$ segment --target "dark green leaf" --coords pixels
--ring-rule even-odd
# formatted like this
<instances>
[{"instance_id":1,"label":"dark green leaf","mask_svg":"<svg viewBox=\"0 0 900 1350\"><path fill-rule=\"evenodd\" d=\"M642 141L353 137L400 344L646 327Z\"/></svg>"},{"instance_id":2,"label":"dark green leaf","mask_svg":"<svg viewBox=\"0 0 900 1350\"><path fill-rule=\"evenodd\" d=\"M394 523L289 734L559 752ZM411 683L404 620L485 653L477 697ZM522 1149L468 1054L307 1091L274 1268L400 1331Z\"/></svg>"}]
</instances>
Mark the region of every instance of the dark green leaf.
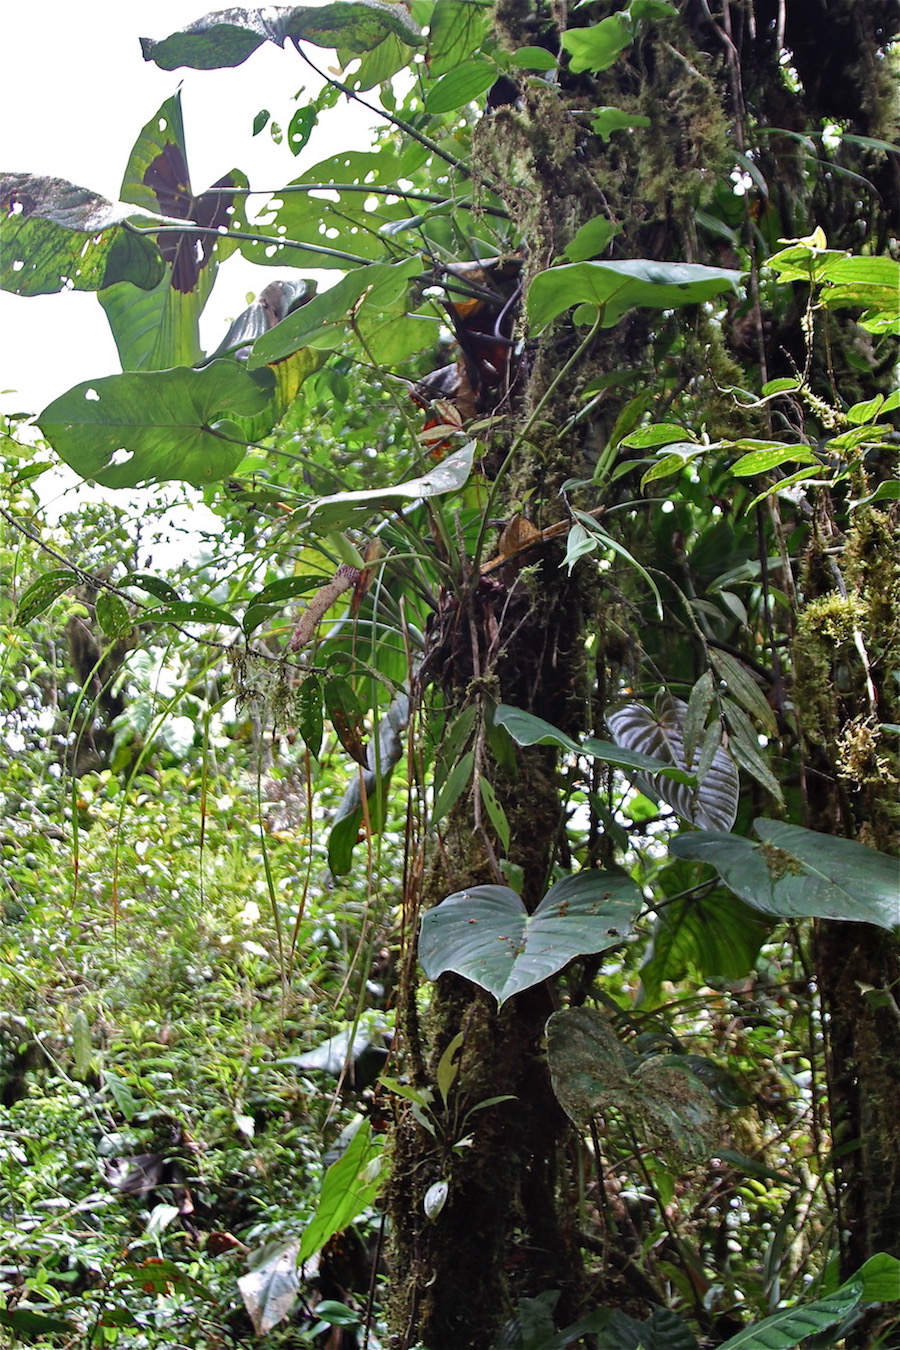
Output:
<instances>
[{"instance_id":1,"label":"dark green leaf","mask_svg":"<svg viewBox=\"0 0 900 1350\"><path fill-rule=\"evenodd\" d=\"M493 787L487 779L482 776L479 780L479 787L481 797L491 823L495 830L502 846L504 853L508 852L510 844L510 826L505 812L497 797Z\"/></svg>"},{"instance_id":2,"label":"dark green leaf","mask_svg":"<svg viewBox=\"0 0 900 1350\"><path fill-rule=\"evenodd\" d=\"M227 610L215 604L199 601L177 601L159 608L144 611L144 619L159 623L176 623L180 624L195 623L240 627L239 621Z\"/></svg>"},{"instance_id":3,"label":"dark green leaf","mask_svg":"<svg viewBox=\"0 0 900 1350\"><path fill-rule=\"evenodd\" d=\"M50 1316L27 1307L19 1307L11 1309L0 1309L0 1326L9 1328L15 1336L32 1337L46 1337L62 1335L71 1336L76 1332L73 1324L57 1317Z\"/></svg>"},{"instance_id":4,"label":"dark green leaf","mask_svg":"<svg viewBox=\"0 0 900 1350\"><path fill-rule=\"evenodd\" d=\"M81 578L80 574L64 569L52 569L42 575L29 585L18 601L13 622L20 625L26 624L42 613L62 594L80 582Z\"/></svg>"},{"instance_id":5,"label":"dark green leaf","mask_svg":"<svg viewBox=\"0 0 900 1350\"><path fill-rule=\"evenodd\" d=\"M180 601L179 592L167 581L162 578L146 573L136 572L127 574L122 580L121 584L122 588L133 587L140 589L168 603Z\"/></svg>"},{"instance_id":6,"label":"dark green leaf","mask_svg":"<svg viewBox=\"0 0 900 1350\"><path fill-rule=\"evenodd\" d=\"M699 896L686 896L660 908L652 932L652 947L640 971L645 999L651 1007L660 1000L666 982L680 980L695 970L703 983L723 979L736 981L747 977L753 969L760 948L768 933L768 926L757 911L722 888Z\"/></svg>"},{"instance_id":7,"label":"dark green leaf","mask_svg":"<svg viewBox=\"0 0 900 1350\"><path fill-rule=\"evenodd\" d=\"M375 0L342 0L320 6L278 7L253 10L236 8L209 14L162 41L141 38L143 56L167 71L183 66L207 70L240 65L267 39L282 48L288 40L294 42L307 41L324 48L340 48L356 53L368 52L391 34L410 47L421 45L425 39L401 5L379 3Z\"/></svg>"},{"instance_id":8,"label":"dark green leaf","mask_svg":"<svg viewBox=\"0 0 900 1350\"><path fill-rule=\"evenodd\" d=\"M310 753L314 758L318 758L321 747L323 732L323 702L320 678L314 674L308 674L301 682L296 694L298 709L298 729Z\"/></svg>"},{"instance_id":9,"label":"dark green leaf","mask_svg":"<svg viewBox=\"0 0 900 1350\"><path fill-rule=\"evenodd\" d=\"M233 362L217 361L200 370L182 368L153 372L135 372L81 383L46 408L37 418L43 433L65 461L83 477L110 487L130 487L151 481L180 480L200 486L221 480L234 470L247 451L239 427L228 417L260 414L271 402L275 379L270 370L249 372Z\"/></svg>"},{"instance_id":10,"label":"dark green leaf","mask_svg":"<svg viewBox=\"0 0 900 1350\"><path fill-rule=\"evenodd\" d=\"M781 918L814 917L868 922L889 929L900 923L900 861L856 842L761 818L753 822L761 844L728 833L700 832L676 837L669 844L671 854L711 864L733 892L755 908Z\"/></svg>"},{"instance_id":11,"label":"dark green leaf","mask_svg":"<svg viewBox=\"0 0 900 1350\"><path fill-rule=\"evenodd\" d=\"M474 764L474 751L467 751L456 763L447 775L445 780L435 798L430 822L435 825L446 816L471 782Z\"/></svg>"},{"instance_id":12,"label":"dark green leaf","mask_svg":"<svg viewBox=\"0 0 900 1350\"><path fill-rule=\"evenodd\" d=\"M97 596L95 607L97 620L104 634L114 638L123 637L130 633L133 626L131 614L123 599L115 593L103 590Z\"/></svg>"},{"instance_id":13,"label":"dark green leaf","mask_svg":"<svg viewBox=\"0 0 900 1350\"><path fill-rule=\"evenodd\" d=\"M367 765L366 747L364 742L365 732L364 711L349 681L342 676L332 676L325 681L323 692L326 712L343 747L357 763L366 769Z\"/></svg>"},{"instance_id":14,"label":"dark green leaf","mask_svg":"<svg viewBox=\"0 0 900 1350\"><path fill-rule=\"evenodd\" d=\"M639 1060L619 1040L605 1015L594 1008L581 1007L554 1012L547 1024L548 1058L554 1092L569 1117L580 1129L587 1129L592 1119L615 1108L628 1120L639 1118L650 1137L686 1158L707 1158L716 1134L716 1110L708 1089L672 1055Z\"/></svg>"},{"instance_id":15,"label":"dark green leaf","mask_svg":"<svg viewBox=\"0 0 900 1350\"><path fill-rule=\"evenodd\" d=\"M482 885L452 894L424 915L418 953L426 976L432 980L450 969L488 990L501 1004L514 995L550 977L577 956L602 951L621 942L630 933L631 925L643 902L639 890L628 877L599 871L584 871L555 884L530 916L518 895L506 886Z\"/></svg>"},{"instance_id":16,"label":"dark green leaf","mask_svg":"<svg viewBox=\"0 0 900 1350\"><path fill-rule=\"evenodd\" d=\"M152 238L132 232L125 227L126 214L102 197L60 179L13 174L0 176L0 288L22 295L43 295L66 289L95 291L126 280L143 289L153 289L163 277L164 263Z\"/></svg>"},{"instance_id":17,"label":"dark green leaf","mask_svg":"<svg viewBox=\"0 0 900 1350\"><path fill-rule=\"evenodd\" d=\"M727 291L737 289L742 273L737 271L694 264L656 262L644 259L582 262L552 268L537 275L532 282L528 294L528 312L532 325L538 332L565 310L581 303L596 304L603 312L603 327L611 327L631 308L671 309L703 302Z\"/></svg>"},{"instance_id":18,"label":"dark green leaf","mask_svg":"<svg viewBox=\"0 0 900 1350\"><path fill-rule=\"evenodd\" d=\"M739 777L731 757L722 745L720 732L711 765L697 787L671 781L656 771L651 778L643 773L636 778L642 789L665 802L682 818L706 827L730 827L736 819L739 789ZM657 712L639 704L630 704L607 712L605 718L617 743L631 750L669 763L683 772L687 770L684 751L683 727L687 706L679 700L665 698Z\"/></svg>"},{"instance_id":19,"label":"dark green leaf","mask_svg":"<svg viewBox=\"0 0 900 1350\"><path fill-rule=\"evenodd\" d=\"M854 1280L824 1298L805 1303L799 1302L743 1329L720 1346L720 1350L792 1350L808 1338L839 1322L858 1306L862 1298L863 1281Z\"/></svg>"}]
</instances>

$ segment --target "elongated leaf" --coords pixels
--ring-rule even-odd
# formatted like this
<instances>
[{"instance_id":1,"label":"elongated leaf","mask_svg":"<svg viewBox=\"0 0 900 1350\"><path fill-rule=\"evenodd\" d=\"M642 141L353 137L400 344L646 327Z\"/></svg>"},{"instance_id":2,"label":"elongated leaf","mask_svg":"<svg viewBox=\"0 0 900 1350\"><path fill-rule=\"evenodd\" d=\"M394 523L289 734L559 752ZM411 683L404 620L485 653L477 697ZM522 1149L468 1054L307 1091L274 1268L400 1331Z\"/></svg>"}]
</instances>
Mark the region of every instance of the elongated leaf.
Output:
<instances>
[{"instance_id":1,"label":"elongated leaf","mask_svg":"<svg viewBox=\"0 0 900 1350\"><path fill-rule=\"evenodd\" d=\"M642 789L661 799L684 819L707 828L730 828L736 818L739 790L739 777L733 761L720 743L715 751L709 770L695 789L669 781L659 773L638 775L637 780ZM606 713L605 717L615 741L625 747L670 763L684 771L689 767L685 763L683 728L687 706L681 700L667 699L656 713L642 704L629 704Z\"/></svg>"},{"instance_id":2,"label":"elongated leaf","mask_svg":"<svg viewBox=\"0 0 900 1350\"><path fill-rule=\"evenodd\" d=\"M0 175L0 288L21 295L51 294L66 289L93 291L125 280L144 290L158 285L165 266L153 239L125 228L128 217L149 224L136 212L61 179L18 174Z\"/></svg>"},{"instance_id":3,"label":"elongated leaf","mask_svg":"<svg viewBox=\"0 0 900 1350\"><path fill-rule=\"evenodd\" d=\"M383 1139L372 1135L370 1122L366 1120L357 1129L345 1153L328 1168L323 1181L321 1195L314 1217L304 1230L299 1249L299 1260L301 1264L322 1248L331 1237L345 1228L373 1203L382 1185L380 1171Z\"/></svg>"},{"instance_id":4,"label":"elongated leaf","mask_svg":"<svg viewBox=\"0 0 900 1350\"><path fill-rule=\"evenodd\" d=\"M81 578L79 574L67 569L52 569L42 575L29 585L18 601L13 622L20 625L26 624L46 610L57 598L79 582Z\"/></svg>"},{"instance_id":5,"label":"elongated leaf","mask_svg":"<svg viewBox=\"0 0 900 1350\"><path fill-rule=\"evenodd\" d=\"M552 976L576 956L606 950L626 937L643 902L639 890L628 877L592 870L567 877L552 887L532 915L528 915L518 894L506 886L482 885L452 894L424 915L419 945L420 961L429 980L451 969L492 993L501 1005L510 997Z\"/></svg>"},{"instance_id":6,"label":"elongated leaf","mask_svg":"<svg viewBox=\"0 0 900 1350\"><path fill-rule=\"evenodd\" d=\"M746 1328L720 1346L720 1350L791 1350L805 1340L842 1320L857 1307L863 1296L863 1282L854 1279L827 1297L804 1304L798 1303Z\"/></svg>"},{"instance_id":7,"label":"elongated leaf","mask_svg":"<svg viewBox=\"0 0 900 1350\"><path fill-rule=\"evenodd\" d=\"M476 442L471 441L466 445L422 476L388 488L348 492L318 499L307 508L307 520L321 532L330 532L360 521L378 510L393 509L423 499L461 490L470 476Z\"/></svg>"},{"instance_id":8,"label":"elongated leaf","mask_svg":"<svg viewBox=\"0 0 900 1350\"><path fill-rule=\"evenodd\" d=\"M211 13L162 41L141 38L143 58L169 71L184 66L199 69L216 69L240 65L266 40L283 47L288 40L295 42L306 41L325 48L340 48L355 53L369 52L391 34L409 47L422 45L424 38L404 7L396 4L382 4L374 0L342 0L320 6L276 7L255 10L236 8Z\"/></svg>"},{"instance_id":9,"label":"elongated leaf","mask_svg":"<svg viewBox=\"0 0 900 1350\"><path fill-rule=\"evenodd\" d=\"M497 79L498 70L492 63L482 59L465 61L439 78L428 91L424 105L426 113L439 114L460 108L486 92Z\"/></svg>"},{"instance_id":10,"label":"elongated leaf","mask_svg":"<svg viewBox=\"0 0 900 1350\"><path fill-rule=\"evenodd\" d=\"M538 274L531 283L528 295L528 314L535 331L539 332L565 310L579 304L592 304L603 311L603 327L613 326L630 308L672 309L705 301L730 290L736 290L743 274L737 271L694 264L671 263L635 259L618 261L591 261L558 266Z\"/></svg>"},{"instance_id":11,"label":"elongated leaf","mask_svg":"<svg viewBox=\"0 0 900 1350\"><path fill-rule=\"evenodd\" d=\"M436 78L453 69L479 49L489 24L489 7L471 3L467 0L437 0L429 24L428 55L430 74Z\"/></svg>"},{"instance_id":12,"label":"elongated leaf","mask_svg":"<svg viewBox=\"0 0 900 1350\"><path fill-rule=\"evenodd\" d=\"M275 380L270 370L249 372L232 362L218 361L200 370L180 368L155 372L135 372L82 383L45 408L37 419L43 433L60 455L80 475L109 487L130 487L150 481L181 480L198 486L217 481L231 473L246 453L246 443L232 417L259 414L270 404Z\"/></svg>"},{"instance_id":13,"label":"elongated leaf","mask_svg":"<svg viewBox=\"0 0 900 1350\"><path fill-rule=\"evenodd\" d=\"M238 1279L239 1290L257 1335L264 1336L289 1316L296 1302L299 1288L297 1265L299 1242L295 1238L282 1242L269 1244L260 1254L260 1260L253 1270Z\"/></svg>"},{"instance_id":14,"label":"elongated leaf","mask_svg":"<svg viewBox=\"0 0 900 1350\"><path fill-rule=\"evenodd\" d=\"M661 759L628 749L595 737L587 737L580 745L557 728L544 720L510 705L499 705L494 714L495 723L506 728L512 738L520 745L553 744L573 753L585 754L624 771L643 771L658 774L690 787L697 783L692 773Z\"/></svg>"},{"instance_id":15,"label":"elongated leaf","mask_svg":"<svg viewBox=\"0 0 900 1350\"><path fill-rule=\"evenodd\" d=\"M727 886L754 908L781 918L813 917L868 922L888 929L900 924L900 861L858 843L759 817L753 824L762 844L728 833L700 832L676 837L669 844L671 854L708 863L716 869Z\"/></svg>"}]
</instances>

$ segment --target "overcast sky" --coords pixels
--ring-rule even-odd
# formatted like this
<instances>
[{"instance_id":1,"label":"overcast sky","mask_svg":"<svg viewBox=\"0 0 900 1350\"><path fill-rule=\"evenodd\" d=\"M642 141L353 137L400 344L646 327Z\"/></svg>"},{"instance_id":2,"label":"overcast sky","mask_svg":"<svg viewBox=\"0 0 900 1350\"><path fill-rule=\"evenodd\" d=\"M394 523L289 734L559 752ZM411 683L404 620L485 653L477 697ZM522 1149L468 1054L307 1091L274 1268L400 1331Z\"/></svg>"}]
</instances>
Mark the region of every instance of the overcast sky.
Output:
<instances>
[{"instance_id":1,"label":"overcast sky","mask_svg":"<svg viewBox=\"0 0 900 1350\"><path fill-rule=\"evenodd\" d=\"M292 48L283 51L268 42L235 70L164 72L142 58L139 37L162 38L217 7L206 0L79 0L46 0L40 4L5 2L0 4L0 45L4 54L0 96L0 170L59 176L116 201L127 158L140 129L180 84L192 187L200 192L232 167L244 169L254 188L277 188L340 146L365 148L371 115L346 108L334 110L340 125L317 130L300 158L273 143L268 129L252 138L253 116L265 107L283 127L289 122L298 89L314 93L314 77ZM73 293L25 299L0 291L0 391L0 410L36 413L76 382L118 372L117 355L102 309L93 293ZM224 264L204 318L204 339L213 347L229 321L275 274L234 259ZM329 65L334 54L319 53Z\"/></svg>"}]
</instances>

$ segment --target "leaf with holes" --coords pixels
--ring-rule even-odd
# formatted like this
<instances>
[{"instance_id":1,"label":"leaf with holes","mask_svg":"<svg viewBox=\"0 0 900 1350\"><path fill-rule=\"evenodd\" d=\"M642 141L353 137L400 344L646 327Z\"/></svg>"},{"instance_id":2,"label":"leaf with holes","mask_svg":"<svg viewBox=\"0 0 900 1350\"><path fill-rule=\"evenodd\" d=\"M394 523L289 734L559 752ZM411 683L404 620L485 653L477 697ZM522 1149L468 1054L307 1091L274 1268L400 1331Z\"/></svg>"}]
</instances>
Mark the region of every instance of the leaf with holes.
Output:
<instances>
[{"instance_id":1,"label":"leaf with holes","mask_svg":"<svg viewBox=\"0 0 900 1350\"><path fill-rule=\"evenodd\" d=\"M736 819L739 789L738 772L724 747L719 743L708 771L695 789L682 784L672 783L659 773L635 775L641 790L657 797L671 807L682 818L704 828L728 830ZM641 704L631 704L606 712L605 719L617 744L686 770L683 729L687 705L679 700L663 698L656 712Z\"/></svg>"},{"instance_id":2,"label":"leaf with holes","mask_svg":"<svg viewBox=\"0 0 900 1350\"><path fill-rule=\"evenodd\" d=\"M42 613L61 595L78 583L81 579L81 575L67 569L52 569L42 575L26 589L18 601L13 621L17 625L27 624Z\"/></svg>"},{"instance_id":3,"label":"leaf with holes","mask_svg":"<svg viewBox=\"0 0 900 1350\"><path fill-rule=\"evenodd\" d=\"M112 204L103 197L61 179L18 174L0 175L0 218L3 226L0 241L0 289L27 296L55 293L67 289L94 291L125 280L142 289L155 288L164 274L164 264L153 238L128 230L125 220L138 218L140 213ZM149 224L149 219L137 223Z\"/></svg>"},{"instance_id":4,"label":"leaf with holes","mask_svg":"<svg viewBox=\"0 0 900 1350\"><path fill-rule=\"evenodd\" d=\"M163 40L140 39L144 58L169 71L182 66L208 70L240 65L266 40L283 48L288 40L294 43L305 41L321 47L336 48L358 54L374 49L389 36L397 38L408 47L422 45L424 38L404 7L398 4L382 4L375 0L342 0L320 6L274 7L263 9L230 9L211 13Z\"/></svg>"},{"instance_id":5,"label":"leaf with holes","mask_svg":"<svg viewBox=\"0 0 900 1350\"><path fill-rule=\"evenodd\" d=\"M504 885L482 885L452 894L423 916L418 953L427 978L433 980L446 971L456 972L493 994L501 1006L508 998L551 977L577 956L600 952L620 943L629 933L643 902L637 886L626 876L591 870L572 875L555 884L530 916L517 893Z\"/></svg>"},{"instance_id":6,"label":"leaf with holes","mask_svg":"<svg viewBox=\"0 0 900 1350\"><path fill-rule=\"evenodd\" d=\"M217 361L200 370L178 367L172 370L132 372L79 384L44 409L37 419L43 434L67 463L82 477L116 489L153 481L185 481L200 487L221 480L234 470L246 452L246 442L234 418L260 415L271 403L275 380L270 370L249 372L233 362Z\"/></svg>"},{"instance_id":7,"label":"leaf with holes","mask_svg":"<svg viewBox=\"0 0 900 1350\"><path fill-rule=\"evenodd\" d=\"M677 836L668 847L674 856L707 863L714 867L729 888L754 908L783 919L811 917L868 922L888 929L900 924L900 860L855 842L776 821L759 818L753 822L760 844L733 834L705 831Z\"/></svg>"}]
</instances>

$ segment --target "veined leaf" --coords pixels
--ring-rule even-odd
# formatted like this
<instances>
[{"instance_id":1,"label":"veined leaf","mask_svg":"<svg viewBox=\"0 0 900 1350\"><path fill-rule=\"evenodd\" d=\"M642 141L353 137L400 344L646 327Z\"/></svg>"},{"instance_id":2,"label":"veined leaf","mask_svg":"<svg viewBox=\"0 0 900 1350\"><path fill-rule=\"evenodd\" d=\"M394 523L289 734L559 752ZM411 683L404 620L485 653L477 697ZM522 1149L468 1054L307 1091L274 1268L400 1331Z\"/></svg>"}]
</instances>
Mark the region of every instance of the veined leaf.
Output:
<instances>
[{"instance_id":1,"label":"veined leaf","mask_svg":"<svg viewBox=\"0 0 900 1350\"><path fill-rule=\"evenodd\" d=\"M380 489L352 491L318 499L307 508L307 518L321 533L340 529L378 510L393 509L420 499L441 495L461 489L470 476L476 442L469 443L422 476L394 486Z\"/></svg>"},{"instance_id":2,"label":"veined leaf","mask_svg":"<svg viewBox=\"0 0 900 1350\"><path fill-rule=\"evenodd\" d=\"M484 885L453 893L423 916L418 954L427 978L434 980L445 971L454 971L491 992L501 1005L515 994L549 978L578 955L600 952L624 940L643 902L637 886L624 875L588 870L563 879L554 885L530 916L517 893L506 886Z\"/></svg>"},{"instance_id":3,"label":"veined leaf","mask_svg":"<svg viewBox=\"0 0 900 1350\"><path fill-rule=\"evenodd\" d=\"M481 58L463 62L440 77L429 89L424 102L425 112L432 114L445 113L464 106L486 92L497 79L499 70L491 63Z\"/></svg>"},{"instance_id":4,"label":"veined leaf","mask_svg":"<svg viewBox=\"0 0 900 1350\"><path fill-rule=\"evenodd\" d=\"M739 789L739 777L733 761L722 745L720 732L717 746L709 769L695 789L669 781L658 773L636 775L641 790L660 798L685 820L712 828L730 827L736 819ZM685 762L683 729L687 706L680 700L666 699L656 712L640 704L633 703L607 712L605 718L617 743L628 748L670 763L684 772L695 766Z\"/></svg>"},{"instance_id":5,"label":"veined leaf","mask_svg":"<svg viewBox=\"0 0 900 1350\"><path fill-rule=\"evenodd\" d=\"M29 585L19 599L13 621L16 625L24 625L44 612L57 598L79 582L81 578L79 574L67 569L52 569L39 577Z\"/></svg>"},{"instance_id":6,"label":"veined leaf","mask_svg":"<svg viewBox=\"0 0 900 1350\"><path fill-rule=\"evenodd\" d=\"M421 46L425 39L402 5L382 4L375 0L341 0L321 6L275 7L256 10L236 8L211 13L163 40L140 39L144 58L169 71L182 66L207 70L240 65L266 40L282 47L289 40L295 43L306 41L325 48L338 48L359 54L369 51L391 34L409 47Z\"/></svg>"},{"instance_id":7,"label":"veined leaf","mask_svg":"<svg viewBox=\"0 0 900 1350\"><path fill-rule=\"evenodd\" d=\"M27 296L55 293L65 289L95 291L125 280L144 290L155 288L164 274L164 264L154 239L127 229L126 220L146 225L151 222L133 211L61 179L18 174L0 175L0 288Z\"/></svg>"},{"instance_id":8,"label":"veined leaf","mask_svg":"<svg viewBox=\"0 0 900 1350\"><path fill-rule=\"evenodd\" d=\"M868 922L888 929L900 924L900 861L859 843L759 817L753 824L762 844L728 833L704 831L677 836L669 845L672 855L712 864L727 886L754 908L783 919L811 917Z\"/></svg>"},{"instance_id":9,"label":"veined leaf","mask_svg":"<svg viewBox=\"0 0 900 1350\"><path fill-rule=\"evenodd\" d=\"M217 361L200 370L186 368L128 373L79 384L44 409L37 419L43 433L65 461L83 477L117 489L152 481L186 481L199 486L220 480L233 471L246 453L246 442L232 417L259 414L270 404L275 380L270 370L249 372L233 362Z\"/></svg>"},{"instance_id":10,"label":"veined leaf","mask_svg":"<svg viewBox=\"0 0 900 1350\"><path fill-rule=\"evenodd\" d=\"M329 1167L323 1180L321 1196L314 1217L304 1230L299 1249L298 1259L301 1264L321 1249L334 1234L343 1230L373 1203L382 1185L380 1173L383 1139L372 1135L370 1122L366 1120L360 1124L343 1155Z\"/></svg>"},{"instance_id":11,"label":"veined leaf","mask_svg":"<svg viewBox=\"0 0 900 1350\"><path fill-rule=\"evenodd\" d=\"M810 1337L841 1321L858 1306L862 1298L863 1288L862 1280L852 1280L830 1295L814 1301L797 1303L745 1328L720 1346L720 1350L792 1350Z\"/></svg>"},{"instance_id":12,"label":"veined leaf","mask_svg":"<svg viewBox=\"0 0 900 1350\"><path fill-rule=\"evenodd\" d=\"M656 262L644 259L583 262L554 267L537 275L532 282L528 294L528 313L535 331L539 332L565 310L581 303L595 304L603 313L602 326L611 328L630 308L670 309L703 302L729 290L736 290L743 274L737 271L694 264Z\"/></svg>"}]
</instances>

